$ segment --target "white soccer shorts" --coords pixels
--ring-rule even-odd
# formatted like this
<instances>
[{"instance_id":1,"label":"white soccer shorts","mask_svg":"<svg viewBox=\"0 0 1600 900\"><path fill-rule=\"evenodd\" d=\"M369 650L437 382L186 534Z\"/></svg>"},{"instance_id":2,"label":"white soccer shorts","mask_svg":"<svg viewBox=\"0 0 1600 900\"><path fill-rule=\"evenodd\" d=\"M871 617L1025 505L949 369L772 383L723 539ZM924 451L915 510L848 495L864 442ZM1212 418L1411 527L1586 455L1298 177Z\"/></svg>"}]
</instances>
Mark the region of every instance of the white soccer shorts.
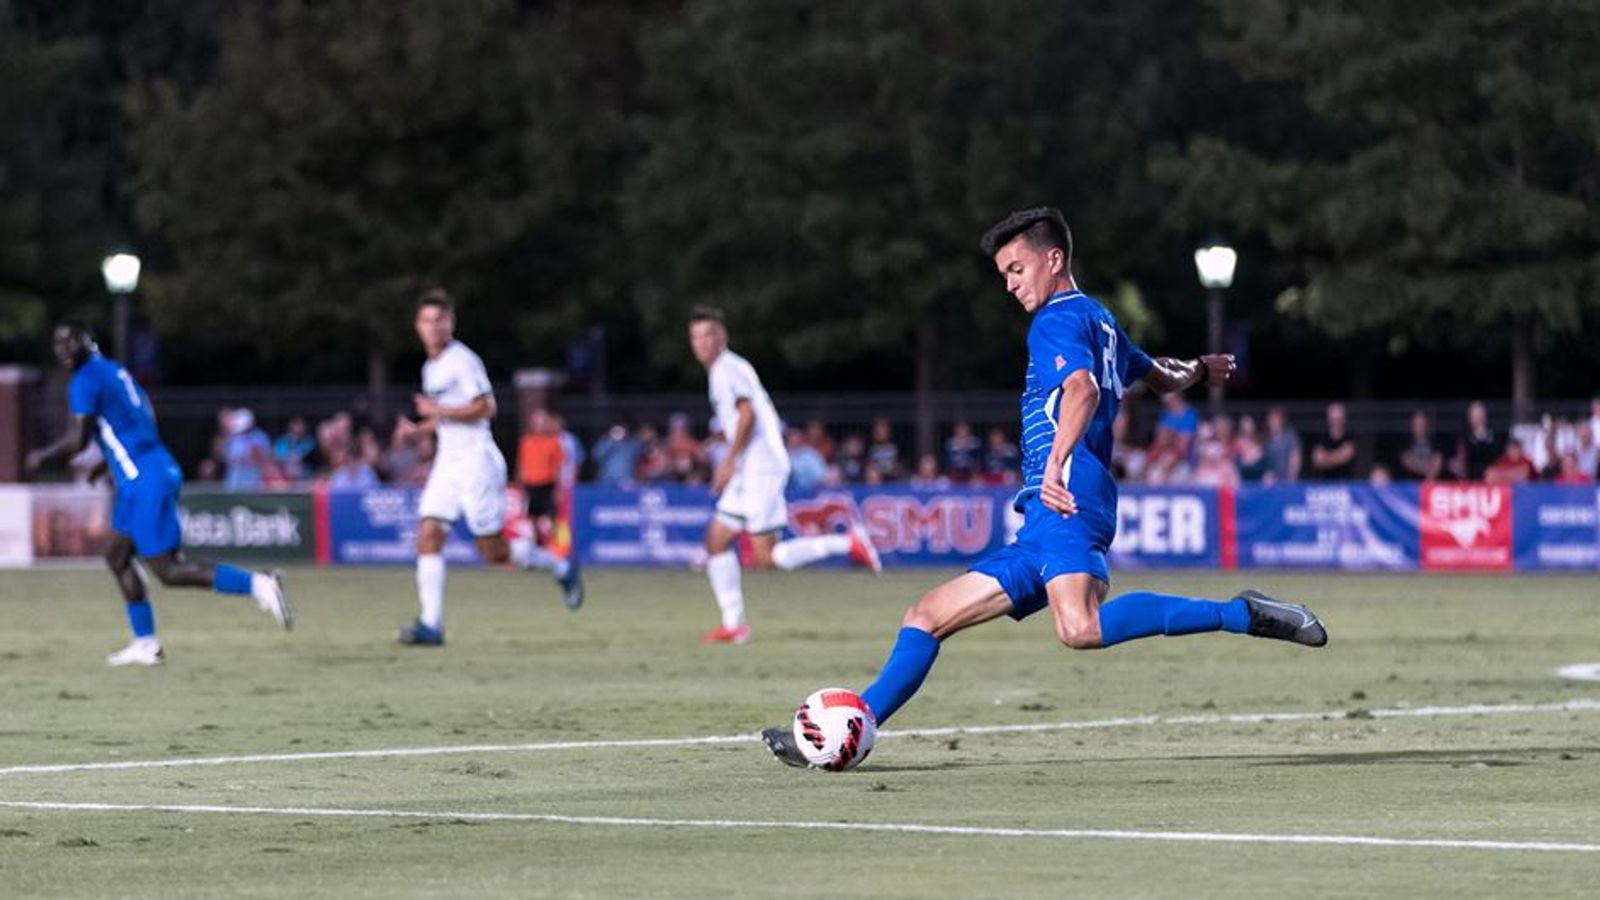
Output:
<instances>
[{"instance_id":1,"label":"white soccer shorts","mask_svg":"<svg viewBox=\"0 0 1600 900\"><path fill-rule=\"evenodd\" d=\"M737 472L716 503L716 515L730 527L753 534L761 534L781 529L789 523L784 491L788 478L787 473L753 474Z\"/></svg>"},{"instance_id":2,"label":"white soccer shorts","mask_svg":"<svg viewBox=\"0 0 1600 900\"><path fill-rule=\"evenodd\" d=\"M421 495L418 510L419 517L436 519L450 523L464 517L469 531L476 537L489 537L500 533L504 525L506 513L506 464L497 449L487 447L480 457L465 460L436 461Z\"/></svg>"}]
</instances>

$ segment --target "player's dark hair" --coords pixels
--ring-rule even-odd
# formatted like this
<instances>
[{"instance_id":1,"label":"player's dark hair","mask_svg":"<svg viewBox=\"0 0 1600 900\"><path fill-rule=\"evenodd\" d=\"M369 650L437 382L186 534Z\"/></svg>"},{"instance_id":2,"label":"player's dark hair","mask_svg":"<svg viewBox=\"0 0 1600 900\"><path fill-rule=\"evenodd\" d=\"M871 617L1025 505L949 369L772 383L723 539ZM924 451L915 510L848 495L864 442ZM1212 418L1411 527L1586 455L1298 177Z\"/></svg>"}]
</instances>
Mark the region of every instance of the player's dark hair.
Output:
<instances>
[{"instance_id":1,"label":"player's dark hair","mask_svg":"<svg viewBox=\"0 0 1600 900\"><path fill-rule=\"evenodd\" d=\"M441 287L434 287L426 290L419 295L416 302L416 308L418 312L427 307L436 307L452 315L455 313L455 302L449 293Z\"/></svg>"},{"instance_id":2,"label":"player's dark hair","mask_svg":"<svg viewBox=\"0 0 1600 900\"><path fill-rule=\"evenodd\" d=\"M1001 248L1019 236L1023 237L1030 247L1041 252L1053 248L1061 249L1069 269L1072 257L1072 239L1070 230L1061 212L1052 206L1015 211L990 228L981 238L980 247L986 256L991 257Z\"/></svg>"},{"instance_id":3,"label":"player's dark hair","mask_svg":"<svg viewBox=\"0 0 1600 900\"><path fill-rule=\"evenodd\" d=\"M66 329L85 343L92 343L94 339L93 331L84 321L74 318L70 318L59 321L55 329Z\"/></svg>"},{"instance_id":4,"label":"player's dark hair","mask_svg":"<svg viewBox=\"0 0 1600 900\"><path fill-rule=\"evenodd\" d=\"M704 321L713 321L726 328L725 315L721 309L707 305L696 305L690 309L689 320L690 325Z\"/></svg>"}]
</instances>

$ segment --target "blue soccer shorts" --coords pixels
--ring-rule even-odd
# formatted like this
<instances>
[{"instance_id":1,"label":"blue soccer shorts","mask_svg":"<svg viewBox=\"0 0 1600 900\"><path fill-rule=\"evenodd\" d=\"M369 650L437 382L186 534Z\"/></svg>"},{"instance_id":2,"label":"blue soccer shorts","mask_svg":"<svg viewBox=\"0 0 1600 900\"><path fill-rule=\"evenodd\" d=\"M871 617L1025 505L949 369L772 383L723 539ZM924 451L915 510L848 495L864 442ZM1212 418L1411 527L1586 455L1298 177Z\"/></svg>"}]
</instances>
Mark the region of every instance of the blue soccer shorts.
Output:
<instances>
[{"instance_id":1,"label":"blue soccer shorts","mask_svg":"<svg viewBox=\"0 0 1600 900\"><path fill-rule=\"evenodd\" d=\"M1069 518L1045 507L1036 494L1024 503L1025 521L1015 542L985 555L968 570L995 578L1012 602L1011 618L1023 619L1048 606L1046 584L1059 575L1086 573L1109 584L1110 577L1105 555L1115 535L1115 515L1083 510Z\"/></svg>"},{"instance_id":2,"label":"blue soccer shorts","mask_svg":"<svg viewBox=\"0 0 1600 900\"><path fill-rule=\"evenodd\" d=\"M163 554L179 547L182 539L178 502L182 481L181 471L169 454L162 452L137 459L138 477L121 481L117 488L112 519L112 530L131 539L139 556L146 557Z\"/></svg>"}]
</instances>

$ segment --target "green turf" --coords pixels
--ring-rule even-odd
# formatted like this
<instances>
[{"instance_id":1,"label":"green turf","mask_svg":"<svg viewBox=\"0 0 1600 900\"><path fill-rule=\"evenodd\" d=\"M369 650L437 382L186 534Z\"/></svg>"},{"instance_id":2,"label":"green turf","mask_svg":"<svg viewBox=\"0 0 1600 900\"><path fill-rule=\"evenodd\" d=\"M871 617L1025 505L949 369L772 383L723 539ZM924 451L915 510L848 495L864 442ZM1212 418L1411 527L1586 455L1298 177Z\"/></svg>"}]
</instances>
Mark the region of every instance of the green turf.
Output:
<instances>
[{"instance_id":1,"label":"green turf","mask_svg":"<svg viewBox=\"0 0 1600 900\"><path fill-rule=\"evenodd\" d=\"M460 820L450 814L497 812L686 819L825 821L1600 843L1600 712L1372 719L1366 711L1411 705L1539 704L1600 695L1600 685L1556 680L1557 665L1600 660L1594 579L1306 577L1262 575L1257 585L1314 604L1330 624L1332 645L1319 651L1228 636L1152 640L1093 654L1059 649L1047 620L995 623L951 640L922 694L893 721L894 728L1084 720L1135 715L1328 710L1327 719L1279 723L1145 726L932 738L886 737L863 768L840 776L783 769L751 743L677 748L528 751L0 776L0 800L434 811L420 820L0 809L0 882L5 896L96 897L997 897L1594 897L1600 853L1156 843L1104 839L700 829ZM779 722L809 690L834 684L859 687L877 671L904 606L943 572L754 574L745 581L756 638L748 647L701 647L693 638L715 618L703 577L687 572L593 572L589 607L572 616L540 577L453 570L448 648L412 651L392 644L392 631L415 610L409 571L300 570L288 576L302 623L287 637L242 600L164 591L155 602L171 662L160 670L107 670L101 659L126 639L111 583L103 573L0 572L0 767L261 753L736 734ZM1125 576L1116 587L1226 594L1239 576Z\"/></svg>"}]
</instances>

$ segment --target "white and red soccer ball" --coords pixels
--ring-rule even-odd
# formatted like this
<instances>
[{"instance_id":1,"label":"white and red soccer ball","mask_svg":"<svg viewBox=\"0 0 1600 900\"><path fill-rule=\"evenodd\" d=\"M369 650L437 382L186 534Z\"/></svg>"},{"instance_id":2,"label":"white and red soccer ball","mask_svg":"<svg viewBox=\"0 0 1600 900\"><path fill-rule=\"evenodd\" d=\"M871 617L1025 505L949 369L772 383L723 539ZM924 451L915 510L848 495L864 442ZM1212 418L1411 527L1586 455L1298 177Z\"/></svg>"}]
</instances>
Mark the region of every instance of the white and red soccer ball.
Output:
<instances>
[{"instance_id":1,"label":"white and red soccer ball","mask_svg":"<svg viewBox=\"0 0 1600 900\"><path fill-rule=\"evenodd\" d=\"M844 688L826 688L809 695L796 711L793 724L793 732L798 748L811 765L830 771L842 771L854 767L867 757L873 747L876 731L876 724L873 714L858 694Z\"/></svg>"}]
</instances>

